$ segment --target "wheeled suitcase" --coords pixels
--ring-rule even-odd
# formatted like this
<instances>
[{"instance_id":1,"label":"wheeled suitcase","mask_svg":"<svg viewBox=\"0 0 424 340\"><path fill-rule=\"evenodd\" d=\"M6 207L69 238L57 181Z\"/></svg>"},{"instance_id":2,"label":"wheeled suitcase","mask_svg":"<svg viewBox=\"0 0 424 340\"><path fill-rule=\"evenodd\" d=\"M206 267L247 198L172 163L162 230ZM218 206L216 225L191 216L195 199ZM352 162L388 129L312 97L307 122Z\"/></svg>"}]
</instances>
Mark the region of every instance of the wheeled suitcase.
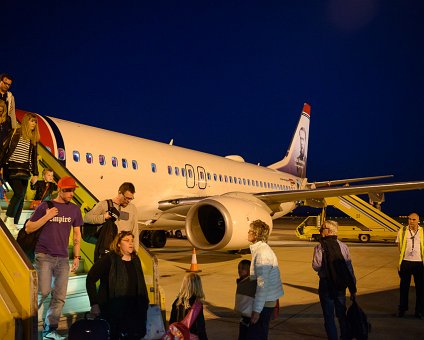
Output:
<instances>
[{"instance_id":1,"label":"wheeled suitcase","mask_svg":"<svg viewBox=\"0 0 424 340\"><path fill-rule=\"evenodd\" d=\"M110 327L107 321L103 319L99 318L90 318L88 311L82 319L78 320L72 324L69 330L68 335L68 340L87 340L85 339L94 340L106 340L110 339Z\"/></svg>"}]
</instances>

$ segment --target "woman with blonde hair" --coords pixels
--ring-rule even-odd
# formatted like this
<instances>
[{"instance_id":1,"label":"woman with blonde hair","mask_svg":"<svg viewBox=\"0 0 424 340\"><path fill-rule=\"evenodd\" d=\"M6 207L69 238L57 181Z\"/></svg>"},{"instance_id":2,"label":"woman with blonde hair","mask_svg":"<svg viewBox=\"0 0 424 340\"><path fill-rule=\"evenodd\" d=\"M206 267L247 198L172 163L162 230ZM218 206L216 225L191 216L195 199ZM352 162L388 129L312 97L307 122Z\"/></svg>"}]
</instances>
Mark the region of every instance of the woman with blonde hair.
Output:
<instances>
[{"instance_id":1,"label":"woman with blonde hair","mask_svg":"<svg viewBox=\"0 0 424 340\"><path fill-rule=\"evenodd\" d=\"M203 313L203 304L205 297L200 276L195 273L189 273L184 276L179 293L178 293L177 297L173 303L170 317L169 324L182 321L189 312L194 303L197 301L202 304L202 308L196 319L190 328L190 333L194 334L201 340L207 340L204 314Z\"/></svg>"},{"instance_id":2,"label":"woman with blonde hair","mask_svg":"<svg viewBox=\"0 0 424 340\"><path fill-rule=\"evenodd\" d=\"M144 337L146 330L147 311L149 303L148 294L140 259L138 257L134 247L134 236L131 231L121 231L114 239L110 247L110 251L104 255L95 262L87 275L86 282L86 288L91 307L91 313L95 315L100 315L109 322L111 329L111 338L140 339ZM98 291L96 288L96 282L100 279L100 285Z\"/></svg>"},{"instance_id":3,"label":"woman with blonde hair","mask_svg":"<svg viewBox=\"0 0 424 340\"><path fill-rule=\"evenodd\" d=\"M3 168L3 176L9 183L13 190L13 196L10 201L6 214L5 220L6 224L9 228L18 224L22 210L29 179L31 178L31 182L35 183L38 178L37 145L40 139L40 135L37 120L37 115L32 113L27 113L22 120L21 127L11 130L3 142L0 154L0 167Z\"/></svg>"},{"instance_id":4,"label":"woman with blonde hair","mask_svg":"<svg viewBox=\"0 0 424 340\"><path fill-rule=\"evenodd\" d=\"M261 220L255 220L250 225L248 233L248 241L251 243L250 248L252 256L250 271L251 278L257 280L257 286L252 309L252 313L247 333L246 339L251 340L264 340L268 339L268 334L270 321L274 312L278 312L279 304L279 298L284 295L277 257L271 248L267 243L270 232L269 226Z\"/></svg>"}]
</instances>

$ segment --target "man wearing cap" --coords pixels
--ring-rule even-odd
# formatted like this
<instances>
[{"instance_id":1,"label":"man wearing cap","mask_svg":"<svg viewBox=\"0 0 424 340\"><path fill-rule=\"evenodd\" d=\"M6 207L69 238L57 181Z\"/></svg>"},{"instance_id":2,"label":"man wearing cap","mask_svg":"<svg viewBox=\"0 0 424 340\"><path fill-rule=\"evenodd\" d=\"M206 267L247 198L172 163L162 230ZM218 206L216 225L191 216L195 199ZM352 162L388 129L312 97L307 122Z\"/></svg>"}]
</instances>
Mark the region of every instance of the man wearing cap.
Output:
<instances>
[{"instance_id":1,"label":"man wearing cap","mask_svg":"<svg viewBox=\"0 0 424 340\"><path fill-rule=\"evenodd\" d=\"M108 206L107 200L99 201L93 208L93 209L86 213L84 217L84 222L91 224L102 224L107 220L111 218L116 218L115 222L118 228L118 232L125 231L131 231L134 236L134 246L136 251L138 251L139 245L139 235L137 213L137 209L135 205L130 202L134 199L135 189L133 184L129 182L125 182L118 188L118 195L112 199L113 209L109 209Z\"/></svg>"},{"instance_id":2,"label":"man wearing cap","mask_svg":"<svg viewBox=\"0 0 424 340\"><path fill-rule=\"evenodd\" d=\"M66 339L57 333L58 324L66 298L67 287L69 274L69 258L68 249L71 226L73 229L73 262L71 271L75 271L79 267L81 234L80 227L83 222L81 212L79 207L71 202L75 189L77 186L73 178L68 176L61 178L58 182L58 194L56 199L52 200L54 207L49 210L47 202L42 202L35 211L26 225L26 231L29 233L33 232L42 227L44 227L40 234L35 250L35 266L38 276L38 297L39 319L42 319L43 309L43 303L51 292L51 301L44 322L43 335L43 339Z\"/></svg>"}]
</instances>

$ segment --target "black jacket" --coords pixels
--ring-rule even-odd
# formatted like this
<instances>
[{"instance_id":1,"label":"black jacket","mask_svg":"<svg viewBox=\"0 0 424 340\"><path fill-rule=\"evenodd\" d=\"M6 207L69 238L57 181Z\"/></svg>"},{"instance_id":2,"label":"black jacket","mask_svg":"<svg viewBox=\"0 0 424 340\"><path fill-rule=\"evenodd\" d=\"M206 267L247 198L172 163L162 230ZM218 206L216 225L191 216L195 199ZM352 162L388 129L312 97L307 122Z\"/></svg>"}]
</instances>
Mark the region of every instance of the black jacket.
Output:
<instances>
[{"instance_id":1,"label":"black jacket","mask_svg":"<svg viewBox=\"0 0 424 340\"><path fill-rule=\"evenodd\" d=\"M3 168L8 160L15 150L20 138L22 133L21 128L19 128L10 131L7 137L4 141L0 149L0 168ZM25 165L27 171L31 172L34 176L38 176L38 159L37 146L30 143L30 154L31 164Z\"/></svg>"}]
</instances>

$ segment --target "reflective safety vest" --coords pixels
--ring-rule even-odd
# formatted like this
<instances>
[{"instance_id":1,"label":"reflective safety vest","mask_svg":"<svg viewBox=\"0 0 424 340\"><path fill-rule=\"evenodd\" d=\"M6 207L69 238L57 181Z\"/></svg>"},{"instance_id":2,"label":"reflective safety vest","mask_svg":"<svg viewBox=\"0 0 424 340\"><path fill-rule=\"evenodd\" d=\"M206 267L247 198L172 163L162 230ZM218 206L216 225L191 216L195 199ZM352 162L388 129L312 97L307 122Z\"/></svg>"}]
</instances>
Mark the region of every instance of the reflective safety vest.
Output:
<instances>
[{"instance_id":1,"label":"reflective safety vest","mask_svg":"<svg viewBox=\"0 0 424 340\"><path fill-rule=\"evenodd\" d=\"M406 236L408 228L407 226L406 226L401 229L400 239L400 243L401 247L400 248L399 269L404 258L405 252L406 250L407 240ZM420 242L421 258L424 264L424 244L423 229L422 227L418 227L418 231L420 238Z\"/></svg>"}]
</instances>

